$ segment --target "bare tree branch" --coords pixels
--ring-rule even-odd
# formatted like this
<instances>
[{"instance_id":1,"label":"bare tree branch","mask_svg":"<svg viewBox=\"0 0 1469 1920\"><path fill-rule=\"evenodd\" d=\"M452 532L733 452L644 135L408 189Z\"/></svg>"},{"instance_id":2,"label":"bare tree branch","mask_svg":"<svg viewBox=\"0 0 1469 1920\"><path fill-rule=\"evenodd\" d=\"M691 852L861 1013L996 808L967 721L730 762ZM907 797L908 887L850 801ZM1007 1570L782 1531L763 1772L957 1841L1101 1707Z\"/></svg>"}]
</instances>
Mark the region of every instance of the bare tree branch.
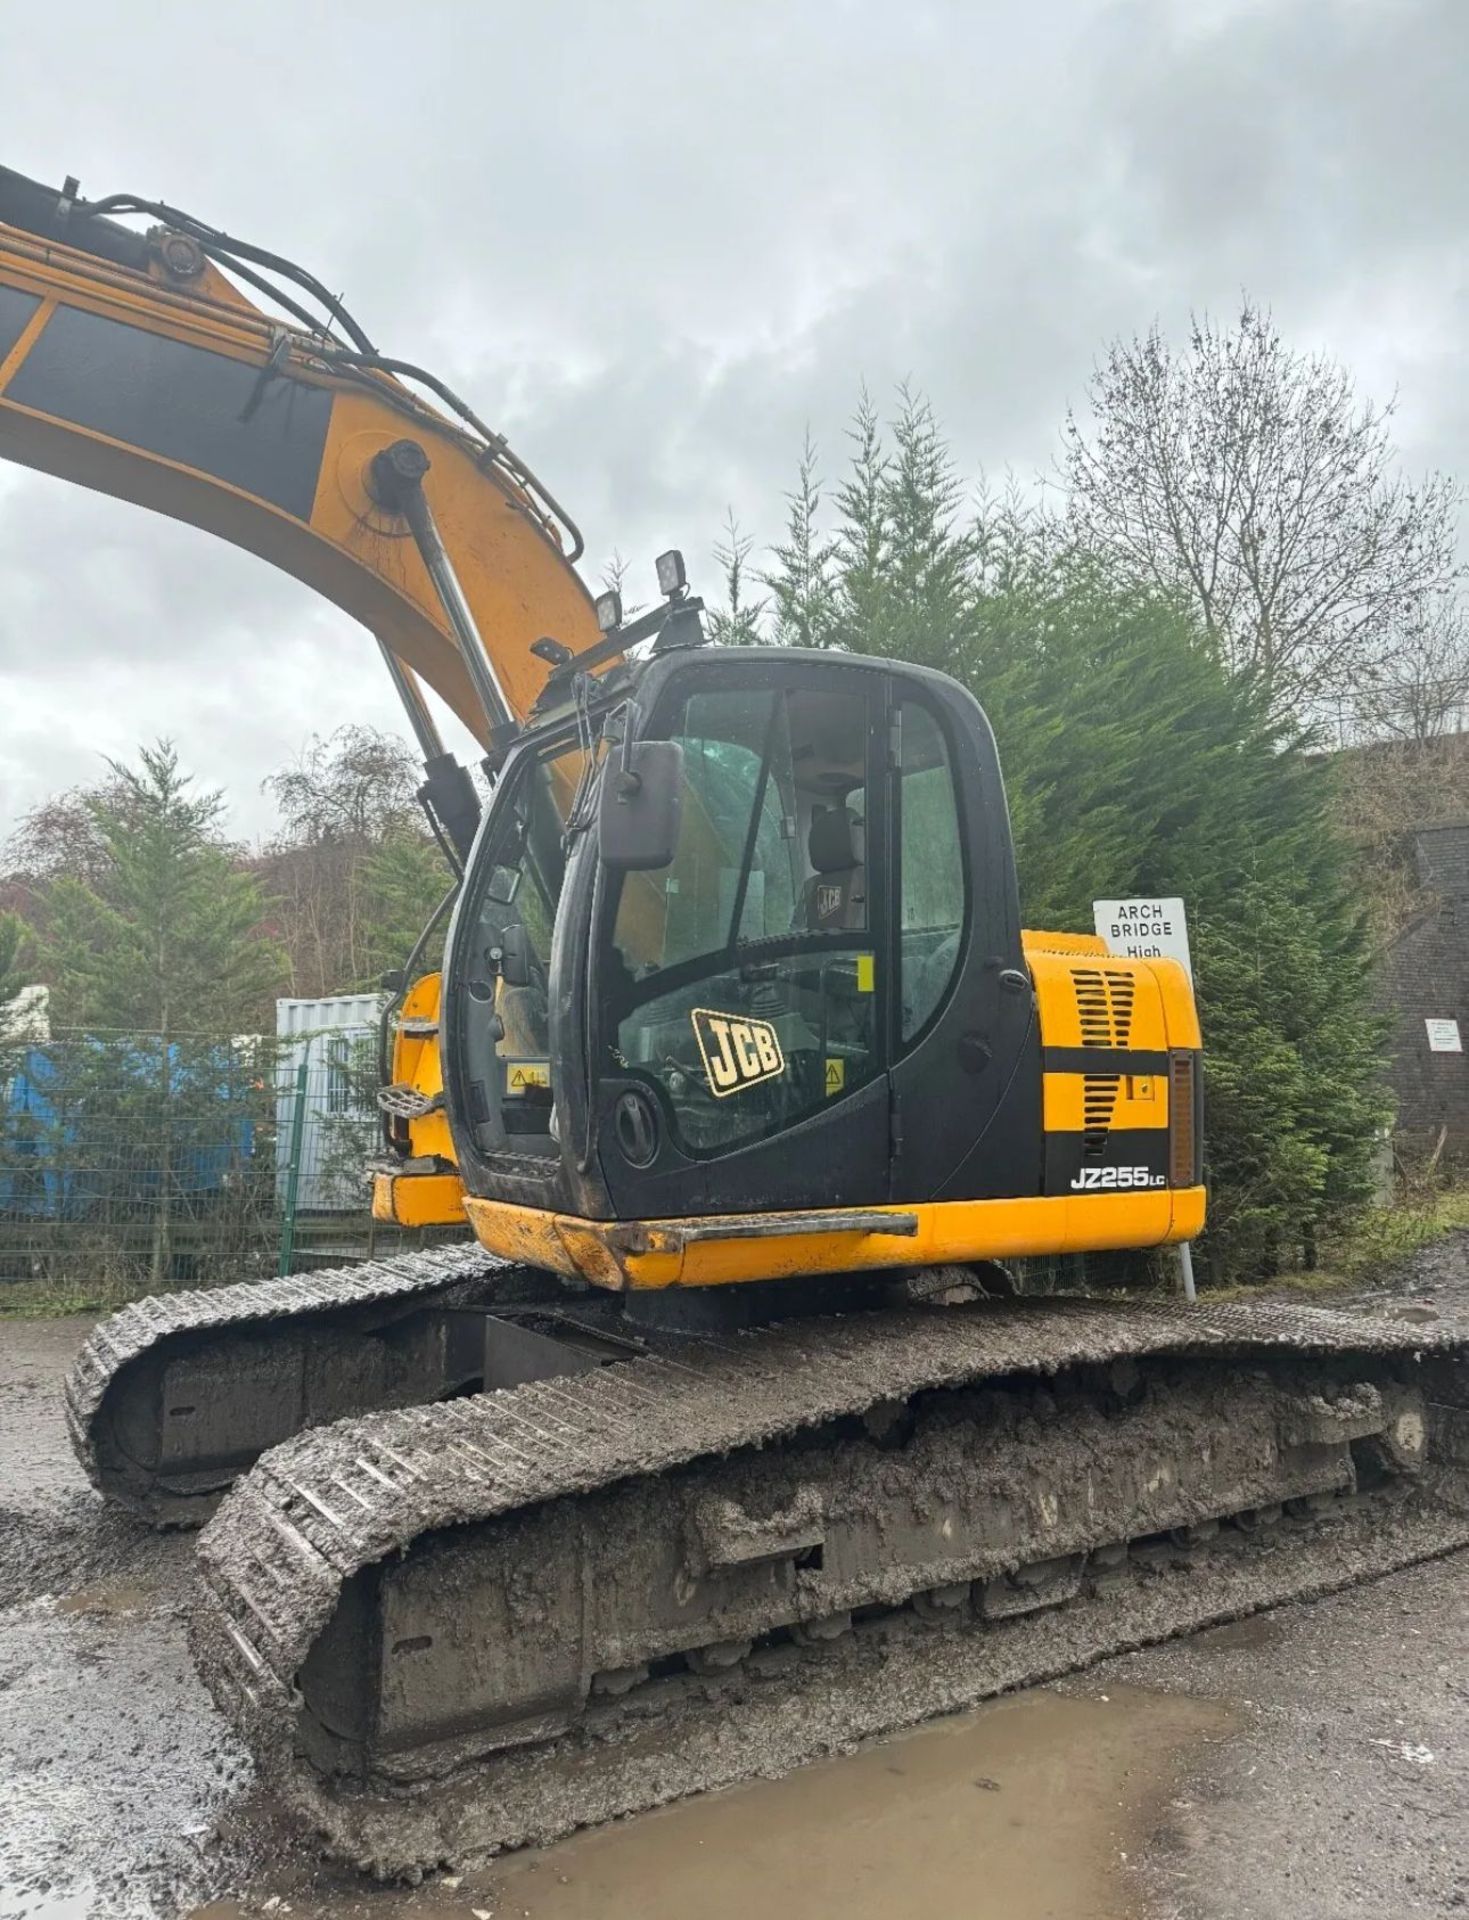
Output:
<instances>
[{"instance_id":1,"label":"bare tree branch","mask_svg":"<svg viewBox=\"0 0 1469 1920\"><path fill-rule=\"evenodd\" d=\"M1458 486L1440 473L1412 483L1397 470L1389 430L1393 409L1359 402L1349 373L1322 355L1303 355L1285 347L1268 314L1245 300L1232 328L1196 317L1186 351L1175 353L1155 326L1145 338L1114 342L1093 375L1087 424L1068 414L1061 457L1073 533L1108 557L1132 583L1186 596L1228 668L1258 681L1277 715L1313 721L1337 698L1389 676L1400 639L1434 626L1462 573L1454 561Z\"/></svg>"}]
</instances>

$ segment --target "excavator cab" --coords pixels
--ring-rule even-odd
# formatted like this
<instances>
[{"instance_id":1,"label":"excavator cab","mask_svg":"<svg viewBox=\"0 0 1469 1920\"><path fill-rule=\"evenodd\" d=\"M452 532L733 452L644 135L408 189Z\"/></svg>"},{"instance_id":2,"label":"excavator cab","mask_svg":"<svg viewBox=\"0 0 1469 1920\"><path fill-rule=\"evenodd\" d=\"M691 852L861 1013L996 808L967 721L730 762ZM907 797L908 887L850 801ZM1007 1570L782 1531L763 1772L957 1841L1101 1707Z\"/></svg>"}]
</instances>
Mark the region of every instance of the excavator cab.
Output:
<instances>
[{"instance_id":1,"label":"excavator cab","mask_svg":"<svg viewBox=\"0 0 1469 1920\"><path fill-rule=\"evenodd\" d=\"M557 1219L627 1228L602 1244L629 1247L650 1221L733 1220L746 1245L770 1236L807 1240L787 1271L840 1257L846 1215L868 1227L870 1209L1041 1192L1039 1048L1001 776L992 735L978 703L945 675L855 656L679 645L578 689L576 701L523 734L508 754L466 880L448 945L442 1022L446 1101L470 1216L485 1242L500 1249ZM820 1249L799 1214L837 1236ZM911 1210L884 1237L912 1240Z\"/></svg>"}]
</instances>

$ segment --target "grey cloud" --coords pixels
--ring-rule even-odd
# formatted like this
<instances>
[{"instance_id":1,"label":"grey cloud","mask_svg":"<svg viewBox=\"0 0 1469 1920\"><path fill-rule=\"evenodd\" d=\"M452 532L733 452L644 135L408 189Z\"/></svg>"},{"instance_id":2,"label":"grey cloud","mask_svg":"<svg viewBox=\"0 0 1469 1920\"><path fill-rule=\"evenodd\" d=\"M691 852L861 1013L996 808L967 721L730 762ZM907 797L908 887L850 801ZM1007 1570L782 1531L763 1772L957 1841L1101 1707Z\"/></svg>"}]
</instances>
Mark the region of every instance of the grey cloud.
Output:
<instances>
[{"instance_id":1,"label":"grey cloud","mask_svg":"<svg viewBox=\"0 0 1469 1920\"><path fill-rule=\"evenodd\" d=\"M702 580L727 502L762 539L773 534L808 422L834 474L859 379L882 401L908 375L930 392L965 471L1041 468L1105 338L1232 301L1246 284L1296 337L1363 358L1381 392L1400 384L1414 459L1462 459L1464 346L1445 320L1464 284L1466 6L1455 0L1062 0L1031 8L845 0L814 6L585 0L515 11L454 0L301 7L265 0L244 15L163 0L124 30L97 0L12 27L6 53L28 78L8 105L4 161L45 179L76 171L86 191L151 191L303 261L345 294L385 348L434 366L509 435L582 521L593 563L618 546L638 568L667 543L684 544ZM393 713L366 640L310 594L248 558L48 482L0 475L0 772L10 808L76 765L90 727L125 741L167 729L210 778L229 781L246 825L263 820L256 784L314 726ZM1422 337L1399 337L1383 288L1424 313ZM90 668L106 680L105 712L79 694Z\"/></svg>"},{"instance_id":2,"label":"grey cloud","mask_svg":"<svg viewBox=\"0 0 1469 1920\"><path fill-rule=\"evenodd\" d=\"M1115 110L1114 142L1125 161L1123 185L1153 222L1152 245L1172 258L1227 252L1237 263L1281 267L1288 278L1350 270L1355 247L1371 247L1376 262L1426 245L1462 244L1469 129L1464 78L1469 59L1469 11L1456 0L1375 0L1361 4L1308 0L1239 8L1210 32L1165 0L1134 0L1096 34L1098 88Z\"/></svg>"}]
</instances>

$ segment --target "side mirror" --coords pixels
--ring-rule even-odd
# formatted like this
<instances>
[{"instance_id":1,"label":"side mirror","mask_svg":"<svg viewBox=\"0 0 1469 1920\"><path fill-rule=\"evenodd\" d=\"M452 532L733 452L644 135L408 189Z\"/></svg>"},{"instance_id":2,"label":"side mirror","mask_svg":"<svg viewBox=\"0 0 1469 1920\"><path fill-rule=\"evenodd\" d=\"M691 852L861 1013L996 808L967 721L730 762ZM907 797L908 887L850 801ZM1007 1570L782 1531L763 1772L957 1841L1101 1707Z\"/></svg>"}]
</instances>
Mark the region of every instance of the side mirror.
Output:
<instances>
[{"instance_id":1,"label":"side mirror","mask_svg":"<svg viewBox=\"0 0 1469 1920\"><path fill-rule=\"evenodd\" d=\"M653 870L669 866L674 858L681 814L684 757L682 744L666 741L640 741L618 757L610 756L603 769L598 821L600 858L608 868L619 871Z\"/></svg>"}]
</instances>

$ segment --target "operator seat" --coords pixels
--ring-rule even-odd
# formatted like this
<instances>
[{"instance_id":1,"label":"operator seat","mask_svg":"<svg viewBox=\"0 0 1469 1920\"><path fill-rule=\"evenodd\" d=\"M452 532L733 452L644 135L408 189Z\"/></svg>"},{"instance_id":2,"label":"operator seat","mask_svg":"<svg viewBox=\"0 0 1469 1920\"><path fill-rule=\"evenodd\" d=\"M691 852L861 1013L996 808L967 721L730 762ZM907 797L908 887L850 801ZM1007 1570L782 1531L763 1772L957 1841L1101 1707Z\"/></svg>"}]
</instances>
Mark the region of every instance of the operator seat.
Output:
<instances>
[{"instance_id":1,"label":"operator seat","mask_svg":"<svg viewBox=\"0 0 1469 1920\"><path fill-rule=\"evenodd\" d=\"M865 825L863 819L846 805L818 807L813 811L808 840L810 864L816 871L803 887L801 918L806 931L866 930L867 920L865 849Z\"/></svg>"}]
</instances>

